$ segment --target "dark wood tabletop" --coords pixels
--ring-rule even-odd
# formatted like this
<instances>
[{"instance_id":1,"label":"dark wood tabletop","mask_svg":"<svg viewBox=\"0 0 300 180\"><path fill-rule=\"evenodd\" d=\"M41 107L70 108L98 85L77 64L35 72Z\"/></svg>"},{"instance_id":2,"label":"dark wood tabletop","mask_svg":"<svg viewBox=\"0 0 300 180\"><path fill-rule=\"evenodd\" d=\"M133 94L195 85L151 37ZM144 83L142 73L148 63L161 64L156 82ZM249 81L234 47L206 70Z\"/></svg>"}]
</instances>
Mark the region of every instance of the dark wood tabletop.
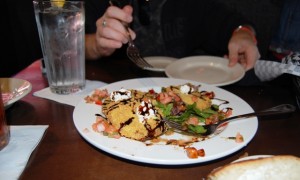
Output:
<instances>
[{"instance_id":1,"label":"dark wood tabletop","mask_svg":"<svg viewBox=\"0 0 300 180\"><path fill-rule=\"evenodd\" d=\"M254 137L247 146L236 152L225 157L208 162L198 164L174 166L154 165L135 162L123 159L107 153L93 146L83 139L75 128L72 117L74 107L49 100L33 96L33 92L47 87L47 80L42 74L40 68L40 61L36 61L28 67L14 76L31 82L33 86L32 92L22 99L13 104L7 111L7 120L10 125L50 125L40 143L33 152L20 179L129 179L200 179L204 177L213 169L231 162L246 154L251 155L275 155L288 154L300 157L300 143L299 139L300 135L300 113L299 109L288 116L277 117L274 119L263 120L259 119L259 125L258 130ZM247 86L243 86L236 84L220 87L235 94L244 100L256 111L284 103L296 104L294 89L290 81L290 76L285 79L265 84ZM141 70L134 66L129 60L123 59L105 59L97 61L90 61L86 63L86 78L92 80L97 80L109 83L127 79L146 77L166 77L163 72L154 72Z\"/></svg>"}]
</instances>

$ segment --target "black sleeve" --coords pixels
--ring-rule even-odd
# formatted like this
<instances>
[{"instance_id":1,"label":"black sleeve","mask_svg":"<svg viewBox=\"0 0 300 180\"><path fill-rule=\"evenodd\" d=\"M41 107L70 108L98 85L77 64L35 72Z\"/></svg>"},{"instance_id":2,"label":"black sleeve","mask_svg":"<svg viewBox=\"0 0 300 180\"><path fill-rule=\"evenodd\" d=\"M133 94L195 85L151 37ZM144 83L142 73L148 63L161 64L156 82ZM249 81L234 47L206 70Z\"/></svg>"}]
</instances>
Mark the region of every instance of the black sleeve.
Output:
<instances>
[{"instance_id":1,"label":"black sleeve","mask_svg":"<svg viewBox=\"0 0 300 180\"><path fill-rule=\"evenodd\" d=\"M235 28L236 28L240 25L246 24L253 25L251 22L246 19L241 15L231 9L228 9L224 4L217 3L212 0L174 0L166 2L164 9L163 18L162 20L166 22L171 21L176 21L176 19L183 19L181 28L184 35L180 42L191 52L200 49L204 51L208 54L221 56L225 54L228 50L227 46L230 38Z\"/></svg>"},{"instance_id":2,"label":"black sleeve","mask_svg":"<svg viewBox=\"0 0 300 180\"><path fill-rule=\"evenodd\" d=\"M85 0L85 30L86 34L93 33L97 32L96 31L96 20L102 16L109 5L109 1L107 0Z\"/></svg>"}]
</instances>

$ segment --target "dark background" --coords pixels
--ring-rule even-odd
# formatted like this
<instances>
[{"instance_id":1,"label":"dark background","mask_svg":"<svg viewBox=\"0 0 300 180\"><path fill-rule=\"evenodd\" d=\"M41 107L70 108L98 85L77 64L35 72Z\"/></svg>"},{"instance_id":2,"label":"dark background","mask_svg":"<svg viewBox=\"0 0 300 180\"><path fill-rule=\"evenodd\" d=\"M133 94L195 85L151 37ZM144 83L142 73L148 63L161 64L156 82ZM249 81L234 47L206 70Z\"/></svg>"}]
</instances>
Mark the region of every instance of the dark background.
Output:
<instances>
[{"instance_id":1,"label":"dark background","mask_svg":"<svg viewBox=\"0 0 300 180\"><path fill-rule=\"evenodd\" d=\"M3 4L1 8L4 13L2 17L4 17L1 36L4 36L0 39L5 41L1 45L5 47L1 49L0 71L0 77L10 77L24 68L36 60L42 57L38 34L33 9L32 0L4 0ZM279 16L283 0L215 0L225 4L230 7L235 9L248 18L256 24L257 32L258 45L263 59L268 59L269 57L268 46L279 22Z\"/></svg>"},{"instance_id":2,"label":"dark background","mask_svg":"<svg viewBox=\"0 0 300 180\"><path fill-rule=\"evenodd\" d=\"M0 66L0 77L8 77L13 75L27 66L37 59L42 57L38 34L33 9L32 0L4 0L3 5L1 5L1 9L4 14L2 17L4 17L4 24L2 24L3 33L1 39L5 42L1 42L2 46Z\"/></svg>"}]
</instances>

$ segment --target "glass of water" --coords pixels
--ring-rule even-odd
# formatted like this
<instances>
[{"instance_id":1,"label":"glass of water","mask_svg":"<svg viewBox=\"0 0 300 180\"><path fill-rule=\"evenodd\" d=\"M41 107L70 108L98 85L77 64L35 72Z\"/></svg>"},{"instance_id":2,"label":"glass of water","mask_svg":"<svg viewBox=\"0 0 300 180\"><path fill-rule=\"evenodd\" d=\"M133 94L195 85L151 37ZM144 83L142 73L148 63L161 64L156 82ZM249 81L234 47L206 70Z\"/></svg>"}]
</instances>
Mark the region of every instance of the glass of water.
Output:
<instances>
[{"instance_id":1,"label":"glass of water","mask_svg":"<svg viewBox=\"0 0 300 180\"><path fill-rule=\"evenodd\" d=\"M85 86L85 26L85 20L84 1L44 1L34 0L33 2L36 20L41 44L43 53L43 59L45 64L47 77L50 89L53 93L62 94L70 94L82 90Z\"/></svg>"}]
</instances>

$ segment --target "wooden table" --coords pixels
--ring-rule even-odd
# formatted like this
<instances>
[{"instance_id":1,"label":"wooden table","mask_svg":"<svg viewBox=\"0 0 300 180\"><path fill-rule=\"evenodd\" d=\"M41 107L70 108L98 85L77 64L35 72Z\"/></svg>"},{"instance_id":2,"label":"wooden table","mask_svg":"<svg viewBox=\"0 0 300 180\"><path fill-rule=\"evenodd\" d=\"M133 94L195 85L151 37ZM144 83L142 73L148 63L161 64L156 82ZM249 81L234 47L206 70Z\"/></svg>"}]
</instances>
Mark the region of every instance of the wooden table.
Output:
<instances>
[{"instance_id":1,"label":"wooden table","mask_svg":"<svg viewBox=\"0 0 300 180\"><path fill-rule=\"evenodd\" d=\"M259 127L257 133L251 142L245 147L237 152L226 157L205 163L183 166L162 166L139 163L128 161L106 153L100 150L87 142L80 136L75 127L73 122L72 115L74 107L62 104L42 98L34 97L32 93L47 86L47 82L40 70L40 62L37 61L13 77L25 79L31 82L33 86L32 92L7 110L7 118L10 125L49 125L48 129L39 145L31 156L27 165L20 179L123 179L200 179L204 177L213 169L231 162L237 159L247 153L250 155L271 155L288 154L295 155L300 157L300 143L299 139L300 135L300 111L298 110L288 117L284 117L274 120L259 121ZM291 84L284 80L283 83L268 83L257 86L244 86L232 85L221 87L240 97L252 106L254 110L259 110L283 103L295 104L295 96ZM86 69L86 73L87 79L93 80L97 80L109 83L126 79L146 77L165 77L165 73L161 73L139 70L127 60L101 60L99 61L87 62Z\"/></svg>"}]
</instances>

